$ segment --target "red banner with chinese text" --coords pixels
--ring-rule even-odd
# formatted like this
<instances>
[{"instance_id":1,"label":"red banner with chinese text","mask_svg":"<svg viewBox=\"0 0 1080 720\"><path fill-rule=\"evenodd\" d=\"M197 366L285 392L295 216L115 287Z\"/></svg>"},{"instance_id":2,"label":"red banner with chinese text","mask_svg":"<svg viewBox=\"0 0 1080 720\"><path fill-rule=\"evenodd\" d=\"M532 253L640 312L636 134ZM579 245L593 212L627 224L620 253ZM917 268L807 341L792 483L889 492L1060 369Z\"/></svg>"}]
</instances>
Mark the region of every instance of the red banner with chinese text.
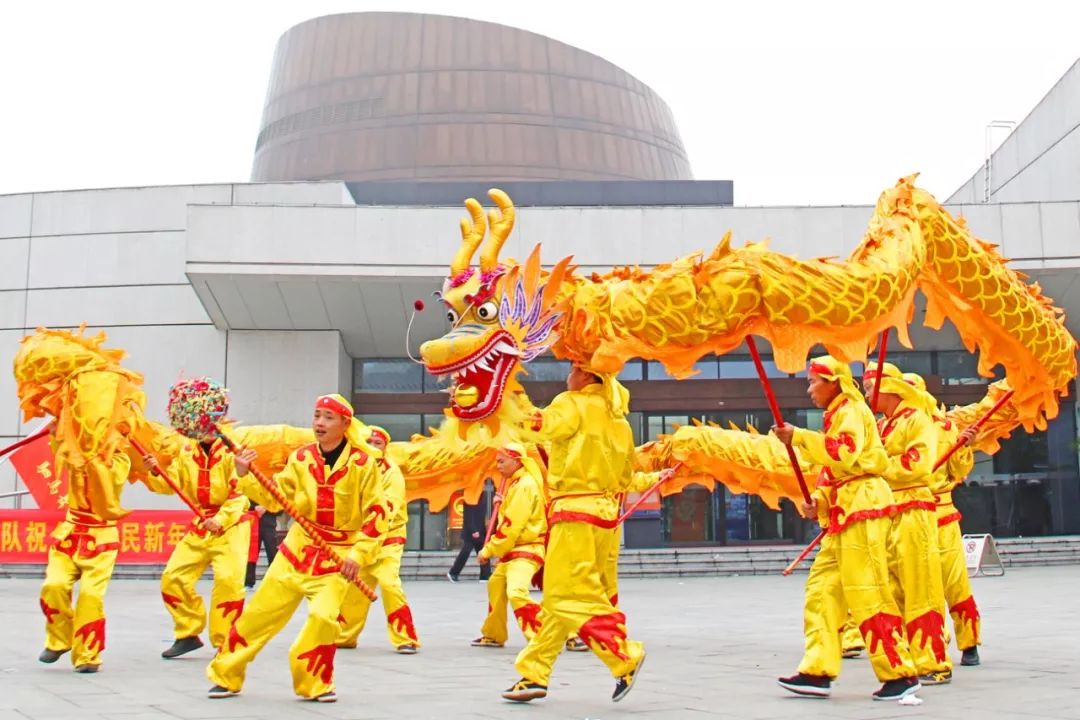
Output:
<instances>
[{"instance_id":1,"label":"red banner with chinese text","mask_svg":"<svg viewBox=\"0 0 1080 720\"><path fill-rule=\"evenodd\" d=\"M135 510L117 524L120 546L117 564L165 564L174 548L188 531L192 517L191 511L161 510ZM48 510L0 510L0 563L29 564L47 562L47 542L56 525L64 519L64 512Z\"/></svg>"},{"instance_id":2,"label":"red banner with chinese text","mask_svg":"<svg viewBox=\"0 0 1080 720\"><path fill-rule=\"evenodd\" d=\"M448 530L460 530L463 526L463 516L465 500L464 497L464 492L459 490L454 492L451 496L448 506L449 510L448 515Z\"/></svg>"}]
</instances>

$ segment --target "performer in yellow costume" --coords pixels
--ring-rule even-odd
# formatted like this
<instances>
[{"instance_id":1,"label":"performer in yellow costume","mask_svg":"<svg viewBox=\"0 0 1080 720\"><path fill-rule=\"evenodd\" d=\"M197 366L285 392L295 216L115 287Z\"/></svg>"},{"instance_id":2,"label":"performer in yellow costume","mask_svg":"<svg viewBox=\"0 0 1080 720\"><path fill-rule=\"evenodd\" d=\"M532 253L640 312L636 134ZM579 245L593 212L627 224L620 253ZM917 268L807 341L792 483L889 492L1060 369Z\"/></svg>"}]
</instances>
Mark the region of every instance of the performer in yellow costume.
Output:
<instances>
[{"instance_id":1,"label":"performer in yellow costume","mask_svg":"<svg viewBox=\"0 0 1080 720\"><path fill-rule=\"evenodd\" d=\"M116 519L126 514L119 504L120 495L130 469L130 459L122 452L116 451L107 463L94 457L81 468L65 467L69 477L66 519L57 526L50 539L46 573L40 596L40 607L46 619L46 643L38 659L44 663L54 663L69 650L76 673L96 673L101 665L101 652L105 649L106 629L104 597L118 555L119 541ZM80 584L77 601L73 608L72 597L76 581ZM64 470L57 461L56 475Z\"/></svg>"},{"instance_id":2,"label":"performer in yellow costume","mask_svg":"<svg viewBox=\"0 0 1080 720\"><path fill-rule=\"evenodd\" d=\"M207 694L213 699L239 694L247 667L266 643L286 625L302 600L308 600L308 618L289 652L294 691L303 698L323 702L335 702L334 670L339 614L349 583L358 577L361 569L374 563L386 526L386 509L381 476L373 449L366 442L369 432L353 415L352 406L338 394L319 397L315 405L313 428L317 442L292 453L283 469L273 479L284 495L317 527L322 538L337 550L333 556L318 549L301 526L293 523L274 560L245 611L229 631L227 639L206 671L214 685ZM255 455L248 449L235 459L241 490L273 513L283 509L276 500L251 478L245 478Z\"/></svg>"},{"instance_id":3,"label":"performer in yellow costume","mask_svg":"<svg viewBox=\"0 0 1080 720\"><path fill-rule=\"evenodd\" d=\"M934 414L934 426L939 434L939 451L944 454L962 438L965 442L933 476L931 488L936 505L937 538L941 564L945 599L953 620L957 646L962 652L961 665L974 666L980 663L978 648L980 642L981 618L973 596L967 570L960 524L961 514L953 503L952 490L968 476L974 464L974 453L968 444L974 439L975 433L968 429L962 430L938 409ZM925 380L916 374L904 373L904 379L918 389L925 392ZM937 408L937 401L930 396L933 405Z\"/></svg>"},{"instance_id":4,"label":"performer in yellow costume","mask_svg":"<svg viewBox=\"0 0 1080 720\"><path fill-rule=\"evenodd\" d=\"M405 481L399 468L384 456L379 459L388 516L387 534L382 539L375 563L362 569L360 578L371 587L378 585L387 622L387 632L391 643L399 654L415 654L420 646L411 611L400 580L400 567L405 546L408 516ZM349 586L339 620L343 628L337 642L339 648L354 648L365 625L372 602L354 586ZM381 427L369 426L369 444L378 451L384 452L391 439L389 433Z\"/></svg>"},{"instance_id":5,"label":"performer in yellow costume","mask_svg":"<svg viewBox=\"0 0 1080 720\"><path fill-rule=\"evenodd\" d=\"M482 625L481 636L471 642L474 647L502 647L508 639L506 606L509 601L519 627L527 641L531 641L541 627L541 606L533 601L529 593L532 578L544 563L544 537L547 531L546 509L542 489L543 475L522 444L510 443L501 449L496 458L497 469L509 482L495 521L493 533L479 553L479 563L484 564L498 558L498 565L487 582L488 600L488 613Z\"/></svg>"},{"instance_id":6,"label":"performer in yellow costume","mask_svg":"<svg viewBox=\"0 0 1080 720\"><path fill-rule=\"evenodd\" d=\"M848 366L827 355L813 360L809 367L809 395L814 405L825 410L822 433L786 425L772 429L779 440L796 448L803 460L824 467L810 503L800 508L805 516L817 519L827 532L807 578L804 613L805 653L796 675L779 679L779 685L796 694L827 697L841 668L840 631L849 608L867 646L873 670L883 685L873 696L875 700L896 700L917 691L920 686L905 637L902 617L888 587L891 492L882 475L889 463L877 433L873 416L858 390Z\"/></svg>"},{"instance_id":7,"label":"performer in yellow costume","mask_svg":"<svg viewBox=\"0 0 1080 720\"><path fill-rule=\"evenodd\" d=\"M220 439L209 436L198 442L187 440L176 457L164 471L183 494L207 518L204 524L196 518L171 555L161 578L161 596L174 622L174 644L161 653L164 658L175 658L204 646L199 636L207 625L207 609L195 586L209 565L215 574L209 611L210 643L216 649L224 642L230 626L241 614L244 604L244 580L250 547L251 525L244 517L249 503L246 497L236 490L236 475L234 459ZM163 494L174 493L169 484L154 473L149 473L145 481L152 491ZM142 458L147 466L158 466L153 454Z\"/></svg>"},{"instance_id":8,"label":"performer in yellow costume","mask_svg":"<svg viewBox=\"0 0 1080 720\"><path fill-rule=\"evenodd\" d=\"M626 420L630 393L610 375L601 377L575 365L568 376L566 392L559 394L545 410L535 410L521 430L528 440L551 443L548 479L549 505L549 538L544 575L543 622L539 632L518 656L515 664L522 677L502 697L519 702L546 696L553 664L572 631L604 662L617 680L612 700L619 701L632 689L646 655L642 643L628 639L625 616L610 603L602 576L615 546L618 505L616 498L631 471L632 432Z\"/></svg>"},{"instance_id":9,"label":"performer in yellow costume","mask_svg":"<svg viewBox=\"0 0 1080 720\"><path fill-rule=\"evenodd\" d=\"M879 421L879 433L889 458L884 476L891 486L895 504L892 524L890 574L893 595L902 610L908 641L922 685L947 684L951 679L951 663L946 652L943 609L945 604L936 525L936 509L930 486L934 463L948 448L939 448L939 432L935 429L932 413L936 412L936 403L931 397L904 380L899 369L891 363L868 363L862 383L869 398L881 372L878 406L885 416Z\"/></svg>"}]
</instances>

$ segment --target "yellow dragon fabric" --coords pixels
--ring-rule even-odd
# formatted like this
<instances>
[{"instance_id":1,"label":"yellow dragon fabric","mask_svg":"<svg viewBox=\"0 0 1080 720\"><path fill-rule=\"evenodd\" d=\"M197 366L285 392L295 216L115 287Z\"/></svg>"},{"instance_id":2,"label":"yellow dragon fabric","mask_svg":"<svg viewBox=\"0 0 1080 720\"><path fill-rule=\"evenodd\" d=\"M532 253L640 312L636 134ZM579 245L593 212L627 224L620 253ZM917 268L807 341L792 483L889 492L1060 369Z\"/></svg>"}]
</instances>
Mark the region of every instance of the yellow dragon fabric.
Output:
<instances>
[{"instance_id":1,"label":"yellow dragon fabric","mask_svg":"<svg viewBox=\"0 0 1080 720\"><path fill-rule=\"evenodd\" d=\"M980 433L975 445L990 452L1017 426L1041 430L1058 413L1058 400L1076 374L1076 341L1066 329L1062 311L1007 263L993 246L973 236L962 219L954 218L928 193L916 187L912 175L881 194L863 240L846 261L822 259L801 260L768 250L762 242L734 249L727 235L710 255L695 254L649 269L617 268L606 274L580 275L565 257L548 272L541 268L538 246L524 264L497 258L515 222L516 211L506 194L494 189L489 194L498 209L486 219L477 200L465 202L471 218L462 221L462 244L440 294L452 330L421 346L421 356L430 374L452 376L451 402L441 433L415 437L395 455L409 481L410 499L447 496L452 486L478 488L477 472L490 473L493 446L515 438L512 428L519 403L505 401L523 391L517 376L545 350L599 373L614 373L634 357L659 361L675 377L691 376L694 362L708 354L730 352L754 334L771 342L777 367L788 372L802 371L809 349L818 344L845 361L862 360L880 331L895 327L902 344L911 347L907 332L917 289L927 297L927 325L938 329L949 318L970 352L979 351L981 373L989 376L994 365L1004 366L1006 381L991 385L984 401L949 412L952 419L965 428L1010 387L1015 392L1008 403ZM713 427L687 427L638 449L637 469L649 471L682 463L661 491L668 495L691 483L721 482L734 491L758 493L774 508L780 497L800 497L784 448L772 437ZM479 266L471 263L479 248Z\"/></svg>"}]
</instances>

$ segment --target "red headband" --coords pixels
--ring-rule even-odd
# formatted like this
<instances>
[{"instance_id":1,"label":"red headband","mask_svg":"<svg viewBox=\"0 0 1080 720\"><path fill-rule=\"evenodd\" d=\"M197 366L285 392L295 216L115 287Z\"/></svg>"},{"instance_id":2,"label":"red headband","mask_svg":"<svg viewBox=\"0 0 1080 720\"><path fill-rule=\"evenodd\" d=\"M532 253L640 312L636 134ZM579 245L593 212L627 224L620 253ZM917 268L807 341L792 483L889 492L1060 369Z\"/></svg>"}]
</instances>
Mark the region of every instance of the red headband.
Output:
<instances>
[{"instance_id":1,"label":"red headband","mask_svg":"<svg viewBox=\"0 0 1080 720\"><path fill-rule=\"evenodd\" d=\"M821 363L813 362L809 366L808 371L816 374L822 377L831 376L835 375L834 371Z\"/></svg>"},{"instance_id":2,"label":"red headband","mask_svg":"<svg viewBox=\"0 0 1080 720\"><path fill-rule=\"evenodd\" d=\"M500 449L500 452L512 458L520 460L524 456L516 450L504 447Z\"/></svg>"},{"instance_id":3,"label":"red headband","mask_svg":"<svg viewBox=\"0 0 1080 720\"><path fill-rule=\"evenodd\" d=\"M372 428L371 431L371 436L378 436L382 438L385 442L390 443L390 437L388 433L381 429Z\"/></svg>"},{"instance_id":4,"label":"red headband","mask_svg":"<svg viewBox=\"0 0 1080 720\"><path fill-rule=\"evenodd\" d=\"M879 371L876 367L875 369L870 369L865 371L863 376L864 380L872 380L878 377Z\"/></svg>"},{"instance_id":5,"label":"red headband","mask_svg":"<svg viewBox=\"0 0 1080 720\"><path fill-rule=\"evenodd\" d=\"M331 396L322 396L316 402L315 407L329 410L346 418L351 419L354 414L350 408Z\"/></svg>"}]
</instances>

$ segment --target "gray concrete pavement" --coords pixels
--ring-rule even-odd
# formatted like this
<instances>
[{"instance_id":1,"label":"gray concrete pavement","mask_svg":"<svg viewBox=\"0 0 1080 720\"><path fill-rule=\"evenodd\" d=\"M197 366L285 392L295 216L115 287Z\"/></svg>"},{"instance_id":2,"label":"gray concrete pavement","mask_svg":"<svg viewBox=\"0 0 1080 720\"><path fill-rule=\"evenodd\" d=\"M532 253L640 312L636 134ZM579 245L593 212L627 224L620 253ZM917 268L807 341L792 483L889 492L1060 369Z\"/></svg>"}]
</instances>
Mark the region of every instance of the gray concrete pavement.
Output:
<instances>
[{"instance_id":1,"label":"gray concrete pavement","mask_svg":"<svg viewBox=\"0 0 1080 720\"><path fill-rule=\"evenodd\" d=\"M744 720L834 718L962 718L1031 720L1080 717L1080 566L1013 569L1002 578L977 578L973 585L984 619L983 666L956 669L953 685L923 689L918 708L871 701L870 694L877 686L866 660L847 660L830 700L797 699L776 686L775 677L793 672L800 657L802 576L629 580L622 584L621 597L633 636L646 642L649 660L634 691L619 705L609 701L614 682L591 654L564 654L557 664L548 699L524 707L505 703L498 693L517 679L511 661L524 642L514 628L508 648L494 650L470 648L467 641L476 636L486 604L484 586L477 582L416 582L405 585L424 647L416 656L398 656L390 649L381 622L370 623L357 650L338 652L336 668L339 702L333 706L305 703L292 696L286 652L303 619L301 612L252 664L242 696L209 701L204 671L211 654L206 648L180 660L164 661L158 655L171 641L171 626L154 581L114 580L107 599L108 643L101 674L74 675L66 657L51 667L35 661L44 639L35 580L0 580L0 720L103 720L295 718L381 719L386 718L740 718Z\"/></svg>"}]
</instances>

